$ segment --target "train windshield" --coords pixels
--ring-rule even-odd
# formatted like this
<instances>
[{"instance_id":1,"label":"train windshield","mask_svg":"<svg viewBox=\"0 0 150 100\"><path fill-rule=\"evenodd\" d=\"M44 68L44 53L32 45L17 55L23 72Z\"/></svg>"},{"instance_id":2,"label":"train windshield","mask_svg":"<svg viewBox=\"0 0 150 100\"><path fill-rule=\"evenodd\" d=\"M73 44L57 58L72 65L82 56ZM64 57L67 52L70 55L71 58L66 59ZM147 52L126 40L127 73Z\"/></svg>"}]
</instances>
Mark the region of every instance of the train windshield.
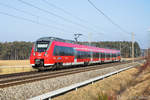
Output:
<instances>
[{"instance_id":1,"label":"train windshield","mask_svg":"<svg viewBox=\"0 0 150 100\"><path fill-rule=\"evenodd\" d=\"M37 41L35 47L35 51L40 52L44 52L48 49L49 43L49 41Z\"/></svg>"}]
</instances>

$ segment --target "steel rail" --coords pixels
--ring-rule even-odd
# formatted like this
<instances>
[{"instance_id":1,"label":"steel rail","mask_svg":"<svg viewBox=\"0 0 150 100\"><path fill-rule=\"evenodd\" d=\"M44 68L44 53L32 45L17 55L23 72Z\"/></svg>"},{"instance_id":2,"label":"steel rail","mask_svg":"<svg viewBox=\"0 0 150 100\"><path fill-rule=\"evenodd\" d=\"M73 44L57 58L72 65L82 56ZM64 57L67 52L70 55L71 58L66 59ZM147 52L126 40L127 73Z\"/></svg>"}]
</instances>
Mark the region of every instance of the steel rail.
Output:
<instances>
[{"instance_id":1,"label":"steel rail","mask_svg":"<svg viewBox=\"0 0 150 100\"><path fill-rule=\"evenodd\" d=\"M42 73L42 74L40 73L36 75L37 74L33 75L29 75L18 77L11 78L0 80L0 88L2 88L16 85L25 84L25 83L38 81L51 78L55 78L56 77L68 75L77 73L84 72L92 70L102 69L103 68L112 67L112 64L106 64L105 66L103 65L94 66L84 67L76 68L72 69L62 70L59 71ZM123 63L115 63L115 65L119 65Z\"/></svg>"},{"instance_id":2,"label":"steel rail","mask_svg":"<svg viewBox=\"0 0 150 100\"><path fill-rule=\"evenodd\" d=\"M122 63L113 63L100 65L94 66L82 67L70 69L61 70L52 72L40 73L38 74L28 75L16 77L7 78L3 79L0 80L0 88L3 88L11 86L23 84L33 82L42 80L46 79L53 78L57 77L62 76L73 74L83 72L94 70L100 69L108 67L113 67L111 66L118 65L126 63L124 64L128 63L126 62Z\"/></svg>"}]
</instances>

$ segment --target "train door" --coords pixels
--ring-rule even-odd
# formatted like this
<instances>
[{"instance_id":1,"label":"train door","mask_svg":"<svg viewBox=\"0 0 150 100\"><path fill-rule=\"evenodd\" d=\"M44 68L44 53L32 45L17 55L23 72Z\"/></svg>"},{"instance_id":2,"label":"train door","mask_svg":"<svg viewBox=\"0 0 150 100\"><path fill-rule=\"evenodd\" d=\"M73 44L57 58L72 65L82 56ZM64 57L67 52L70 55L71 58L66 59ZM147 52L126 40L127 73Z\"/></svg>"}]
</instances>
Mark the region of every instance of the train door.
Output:
<instances>
[{"instance_id":1,"label":"train door","mask_svg":"<svg viewBox=\"0 0 150 100\"><path fill-rule=\"evenodd\" d=\"M113 59L112 52L110 52L110 59L112 62Z\"/></svg>"},{"instance_id":2,"label":"train door","mask_svg":"<svg viewBox=\"0 0 150 100\"><path fill-rule=\"evenodd\" d=\"M93 62L93 53L94 52L90 51L90 57L91 55L90 60L92 64Z\"/></svg>"},{"instance_id":3,"label":"train door","mask_svg":"<svg viewBox=\"0 0 150 100\"><path fill-rule=\"evenodd\" d=\"M105 51L104 52L104 63L107 59L107 55Z\"/></svg>"},{"instance_id":4,"label":"train door","mask_svg":"<svg viewBox=\"0 0 150 100\"><path fill-rule=\"evenodd\" d=\"M74 63L77 64L77 52L75 48L73 49L74 51Z\"/></svg>"},{"instance_id":5,"label":"train door","mask_svg":"<svg viewBox=\"0 0 150 100\"><path fill-rule=\"evenodd\" d=\"M101 52L99 52L99 61L101 64Z\"/></svg>"}]
</instances>

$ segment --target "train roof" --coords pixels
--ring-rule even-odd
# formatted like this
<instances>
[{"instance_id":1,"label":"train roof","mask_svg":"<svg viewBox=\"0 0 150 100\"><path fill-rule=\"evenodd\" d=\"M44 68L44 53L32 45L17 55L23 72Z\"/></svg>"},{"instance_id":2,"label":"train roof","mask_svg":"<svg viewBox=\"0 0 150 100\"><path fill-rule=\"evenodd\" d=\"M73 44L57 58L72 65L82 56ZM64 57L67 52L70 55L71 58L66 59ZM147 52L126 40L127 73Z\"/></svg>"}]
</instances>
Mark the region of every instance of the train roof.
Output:
<instances>
[{"instance_id":1,"label":"train roof","mask_svg":"<svg viewBox=\"0 0 150 100\"><path fill-rule=\"evenodd\" d=\"M41 40L49 41L53 41L53 40L61 42L72 43L76 44L76 42L71 40L64 39L53 37L43 37L41 38L40 38L36 41L43 41Z\"/></svg>"},{"instance_id":2,"label":"train roof","mask_svg":"<svg viewBox=\"0 0 150 100\"><path fill-rule=\"evenodd\" d=\"M116 52L119 52L119 50L113 49L104 48L100 48L95 46L91 46L83 44L82 45L75 42L75 41L63 39L55 37L44 37L40 38L36 41L55 41L62 42L75 44L79 46L79 45L83 46L81 45L95 49L99 49L98 48L102 50L107 51L112 50Z\"/></svg>"}]
</instances>

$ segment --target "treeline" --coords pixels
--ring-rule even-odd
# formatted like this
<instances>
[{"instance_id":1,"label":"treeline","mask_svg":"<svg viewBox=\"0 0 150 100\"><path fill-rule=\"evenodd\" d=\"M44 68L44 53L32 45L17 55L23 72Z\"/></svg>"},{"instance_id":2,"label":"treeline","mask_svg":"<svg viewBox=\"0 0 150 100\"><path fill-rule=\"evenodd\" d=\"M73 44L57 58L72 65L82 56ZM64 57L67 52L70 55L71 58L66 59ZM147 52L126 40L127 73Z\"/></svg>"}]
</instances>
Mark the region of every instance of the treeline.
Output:
<instances>
[{"instance_id":1,"label":"treeline","mask_svg":"<svg viewBox=\"0 0 150 100\"><path fill-rule=\"evenodd\" d=\"M29 59L30 54L32 46L33 43L31 42L22 42L24 41L20 42L14 41L16 42L10 42L0 43L0 59L7 60L18 60Z\"/></svg>"},{"instance_id":2,"label":"treeline","mask_svg":"<svg viewBox=\"0 0 150 100\"><path fill-rule=\"evenodd\" d=\"M31 49L33 44L32 42L27 42L21 41L23 42L14 41L16 42L10 42L0 43L0 59L9 60L18 60L29 59L30 53L31 53ZM120 50L121 48L121 56L124 57L131 57L132 55L132 42L122 41L124 42L119 41L113 42L105 41L103 42L92 42L91 45L98 47L104 48L115 49ZM136 42L135 41L134 46L135 50L134 48L135 57L137 57L141 55L141 50L138 43ZM87 42L82 43L84 42L80 43L81 44L90 44Z\"/></svg>"},{"instance_id":3,"label":"treeline","mask_svg":"<svg viewBox=\"0 0 150 100\"><path fill-rule=\"evenodd\" d=\"M125 58L133 57L132 56L132 42L128 41L102 41L98 42L91 42L91 45L94 46L102 48L106 48L111 49L121 50L121 56ZM135 57L137 57L141 55L141 50L139 45L136 41L134 44L134 53ZM89 45L89 43L87 42L83 42L79 44L84 44Z\"/></svg>"}]
</instances>

